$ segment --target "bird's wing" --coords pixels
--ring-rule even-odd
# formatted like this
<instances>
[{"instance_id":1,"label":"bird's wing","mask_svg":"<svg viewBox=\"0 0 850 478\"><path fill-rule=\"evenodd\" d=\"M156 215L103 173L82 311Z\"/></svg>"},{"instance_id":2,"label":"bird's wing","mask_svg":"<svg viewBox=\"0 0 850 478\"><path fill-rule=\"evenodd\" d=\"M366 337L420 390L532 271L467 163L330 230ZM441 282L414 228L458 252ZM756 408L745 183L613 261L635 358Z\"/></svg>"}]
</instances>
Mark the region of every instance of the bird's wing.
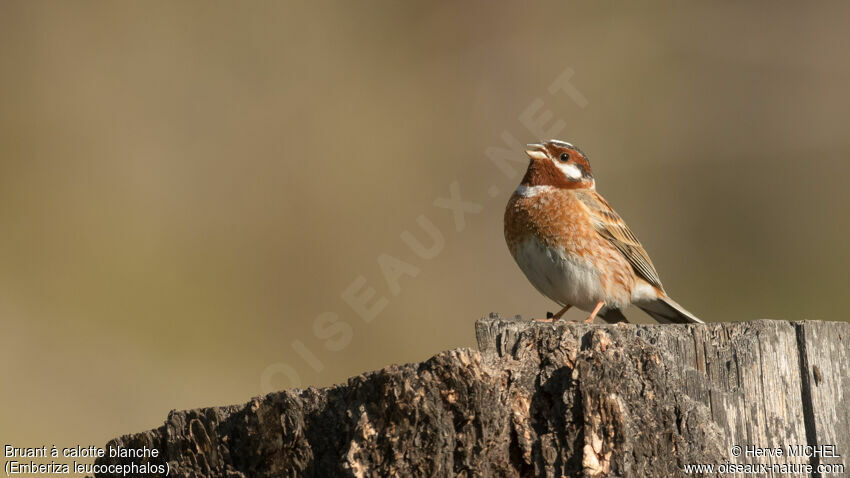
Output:
<instances>
[{"instance_id":1,"label":"bird's wing","mask_svg":"<svg viewBox=\"0 0 850 478\"><path fill-rule=\"evenodd\" d=\"M577 195L583 204L589 209L594 226L597 232L623 254L637 274L646 281L662 290L663 288L659 276L646 251L623 220L613 209L602 196L594 191L580 191Z\"/></svg>"}]
</instances>

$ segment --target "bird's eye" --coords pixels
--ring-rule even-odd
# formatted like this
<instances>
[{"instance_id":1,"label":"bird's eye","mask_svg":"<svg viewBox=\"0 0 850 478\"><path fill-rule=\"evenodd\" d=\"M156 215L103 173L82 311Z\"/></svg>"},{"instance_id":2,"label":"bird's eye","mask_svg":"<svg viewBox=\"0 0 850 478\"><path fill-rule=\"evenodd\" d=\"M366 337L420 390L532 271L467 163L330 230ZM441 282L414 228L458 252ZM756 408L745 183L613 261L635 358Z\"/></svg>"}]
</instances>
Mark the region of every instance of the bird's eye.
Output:
<instances>
[{"instance_id":1,"label":"bird's eye","mask_svg":"<svg viewBox=\"0 0 850 478\"><path fill-rule=\"evenodd\" d=\"M562 153L560 156L560 161L565 162L569 160L569 155L566 153Z\"/></svg>"}]
</instances>

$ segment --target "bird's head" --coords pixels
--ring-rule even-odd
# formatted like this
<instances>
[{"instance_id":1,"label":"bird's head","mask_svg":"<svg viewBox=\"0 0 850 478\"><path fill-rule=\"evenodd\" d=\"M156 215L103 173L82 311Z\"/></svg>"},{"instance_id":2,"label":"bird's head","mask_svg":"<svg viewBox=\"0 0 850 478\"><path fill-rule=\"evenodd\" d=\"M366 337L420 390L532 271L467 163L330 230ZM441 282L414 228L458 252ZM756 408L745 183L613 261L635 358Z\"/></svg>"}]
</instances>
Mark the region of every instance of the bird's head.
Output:
<instances>
[{"instance_id":1,"label":"bird's head","mask_svg":"<svg viewBox=\"0 0 850 478\"><path fill-rule=\"evenodd\" d=\"M557 140L549 140L542 143L527 145L526 153L531 160L521 184L527 187L542 186L548 186L565 189L595 189L595 185L588 159L582 151L570 143Z\"/></svg>"}]
</instances>

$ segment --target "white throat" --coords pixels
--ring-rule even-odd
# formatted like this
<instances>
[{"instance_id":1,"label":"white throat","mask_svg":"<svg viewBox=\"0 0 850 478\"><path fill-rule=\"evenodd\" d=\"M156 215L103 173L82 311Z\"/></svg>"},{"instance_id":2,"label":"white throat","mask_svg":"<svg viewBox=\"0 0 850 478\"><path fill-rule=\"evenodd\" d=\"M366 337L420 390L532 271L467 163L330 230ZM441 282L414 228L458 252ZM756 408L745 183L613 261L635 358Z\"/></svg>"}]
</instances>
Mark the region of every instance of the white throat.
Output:
<instances>
[{"instance_id":1,"label":"white throat","mask_svg":"<svg viewBox=\"0 0 850 478\"><path fill-rule=\"evenodd\" d=\"M523 197L533 197L543 193L551 191L555 189L551 186L546 185L528 186L520 184L515 191L519 195Z\"/></svg>"}]
</instances>

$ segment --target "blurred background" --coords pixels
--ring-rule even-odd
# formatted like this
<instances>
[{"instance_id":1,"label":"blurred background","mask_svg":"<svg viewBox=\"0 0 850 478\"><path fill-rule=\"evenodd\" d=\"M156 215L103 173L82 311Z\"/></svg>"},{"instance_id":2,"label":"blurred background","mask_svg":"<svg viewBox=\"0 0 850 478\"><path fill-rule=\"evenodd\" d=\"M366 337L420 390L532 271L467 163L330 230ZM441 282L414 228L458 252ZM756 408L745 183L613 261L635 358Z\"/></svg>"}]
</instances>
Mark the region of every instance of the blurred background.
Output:
<instances>
[{"instance_id":1,"label":"blurred background","mask_svg":"<svg viewBox=\"0 0 850 478\"><path fill-rule=\"evenodd\" d=\"M287 387L327 386L393 363L420 361L449 348L474 346L473 321L492 311L538 317L557 308L528 284L504 246L501 215L526 161L510 144L536 142L544 132L578 144L591 159L599 190L628 222L650 253L671 296L708 322L764 318L848 320L844 303L850 262L850 162L850 3L658 3L650 8L609 2L520 4L405 2L5 2L0 3L0 384L0 440L20 446L102 445L113 436L158 427L170 410L245 402L253 396ZM452 184L469 210L457 217L439 198L452 198ZM426 254L410 248L406 231L428 247L434 231L443 239ZM644 313L632 308L626 315L650 323ZM372 314L351 304L365 300Z\"/></svg>"}]
</instances>

